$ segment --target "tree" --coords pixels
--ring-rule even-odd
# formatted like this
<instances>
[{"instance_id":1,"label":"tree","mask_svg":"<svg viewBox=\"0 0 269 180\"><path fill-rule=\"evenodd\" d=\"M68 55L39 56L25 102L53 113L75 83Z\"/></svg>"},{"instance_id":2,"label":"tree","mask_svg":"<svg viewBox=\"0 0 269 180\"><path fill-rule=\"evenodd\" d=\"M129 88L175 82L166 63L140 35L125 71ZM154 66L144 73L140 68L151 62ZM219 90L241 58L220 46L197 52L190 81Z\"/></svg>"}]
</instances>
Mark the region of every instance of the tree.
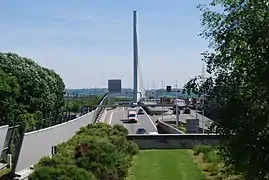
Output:
<instances>
[{"instance_id":1,"label":"tree","mask_svg":"<svg viewBox=\"0 0 269 180\"><path fill-rule=\"evenodd\" d=\"M0 53L0 59L1 77L5 74L8 76L6 85L4 82L0 82L2 88L7 87L6 93L2 93L2 99L6 97L6 103L8 100L13 102L7 104L14 104L12 109L5 108L5 111L9 110L8 111L5 116L0 117L3 119L0 122L1 125L6 124L12 125L17 124L21 121L18 116L25 113L30 113L30 114L38 112L41 114L41 118L47 120L43 123L37 125L43 125L40 127L34 127L31 129L27 129L30 131L34 129L38 129L42 128L59 123L60 121L62 108L64 107L64 103L63 94L65 86L60 76L53 71L46 68L40 66L32 60L27 58L21 57L16 54L12 53ZM2 109L0 113L5 112ZM3 120L5 119L9 121Z\"/></svg>"},{"instance_id":2,"label":"tree","mask_svg":"<svg viewBox=\"0 0 269 180\"><path fill-rule=\"evenodd\" d=\"M197 77L188 82L185 87L189 92L195 92L201 95L202 92L206 92L208 99L206 103L207 108L214 108L217 112L214 117L217 122L215 124L217 131L222 137L220 152L227 166L230 165L236 170L245 174L246 179L268 179L269 169L269 121L268 117L269 111L269 79L268 81L269 67L268 63L269 55L269 5L268 0L214 0L208 5L201 5L199 6L202 11L202 23L204 30L200 35L210 41L209 47L211 52L207 51L203 53L203 60L207 65L207 71L211 77L202 82L201 77Z\"/></svg>"},{"instance_id":3,"label":"tree","mask_svg":"<svg viewBox=\"0 0 269 180\"><path fill-rule=\"evenodd\" d=\"M11 149L12 153L16 147L20 137L23 133L43 128L60 123L61 121L64 104L63 94L65 86L61 77L52 70L42 67L30 59L18 56L17 54L11 53L0 53L0 125L8 125L12 126L16 125L20 125L20 129L16 129L11 140Z\"/></svg>"}]
</instances>

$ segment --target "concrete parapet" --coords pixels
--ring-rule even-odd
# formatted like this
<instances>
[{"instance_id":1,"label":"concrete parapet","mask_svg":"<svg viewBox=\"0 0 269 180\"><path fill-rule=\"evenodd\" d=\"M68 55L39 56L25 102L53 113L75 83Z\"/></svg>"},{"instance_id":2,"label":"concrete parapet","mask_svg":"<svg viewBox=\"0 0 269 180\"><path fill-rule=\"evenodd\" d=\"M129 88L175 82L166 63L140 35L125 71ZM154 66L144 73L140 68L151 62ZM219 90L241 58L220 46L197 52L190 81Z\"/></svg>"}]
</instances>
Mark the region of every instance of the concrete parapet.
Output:
<instances>
[{"instance_id":1,"label":"concrete parapet","mask_svg":"<svg viewBox=\"0 0 269 180\"><path fill-rule=\"evenodd\" d=\"M191 149L197 145L203 144L204 145L217 145L219 141L220 137L219 135L215 134L171 134L145 135L141 135L136 134L132 135L128 135L126 139L131 140L138 144L139 148L142 149Z\"/></svg>"},{"instance_id":2,"label":"concrete parapet","mask_svg":"<svg viewBox=\"0 0 269 180\"><path fill-rule=\"evenodd\" d=\"M0 156L2 153L3 148L5 148L4 145L5 147L5 142L9 126L7 125L3 125L5 126L0 126Z\"/></svg>"},{"instance_id":3,"label":"concrete parapet","mask_svg":"<svg viewBox=\"0 0 269 180\"><path fill-rule=\"evenodd\" d=\"M157 124L158 128L161 128L165 133L170 134L186 134L182 131L181 131L174 127L168 124L161 121L157 121L158 125Z\"/></svg>"},{"instance_id":4,"label":"concrete parapet","mask_svg":"<svg viewBox=\"0 0 269 180\"><path fill-rule=\"evenodd\" d=\"M43 157L51 155L51 150L52 146L54 146L66 141L73 137L80 128L92 123L93 121L93 116L94 112L89 112L91 113L86 114L75 119L67 122L43 129L26 133L25 132L21 142L21 147L17 149L14 165L12 169L12 173L23 171L28 168L34 165Z\"/></svg>"}]
</instances>

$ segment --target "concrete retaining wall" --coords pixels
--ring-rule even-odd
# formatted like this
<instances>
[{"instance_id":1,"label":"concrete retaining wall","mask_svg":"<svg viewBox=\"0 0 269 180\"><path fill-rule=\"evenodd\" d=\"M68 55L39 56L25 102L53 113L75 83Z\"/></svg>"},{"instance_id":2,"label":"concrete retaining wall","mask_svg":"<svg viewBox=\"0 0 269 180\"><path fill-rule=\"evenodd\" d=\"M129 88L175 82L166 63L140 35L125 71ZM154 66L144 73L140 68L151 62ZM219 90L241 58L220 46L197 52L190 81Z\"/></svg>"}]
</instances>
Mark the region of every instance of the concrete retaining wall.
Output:
<instances>
[{"instance_id":1,"label":"concrete retaining wall","mask_svg":"<svg viewBox=\"0 0 269 180\"><path fill-rule=\"evenodd\" d=\"M18 172L30 167L35 164L43 157L51 155L51 150L52 146L57 145L68 140L73 137L78 130L82 127L92 123L93 119L94 111L67 122L50 127L43 129L31 132L25 133L23 137L21 147L16 157L15 163L13 167L13 172Z\"/></svg>"},{"instance_id":2,"label":"concrete retaining wall","mask_svg":"<svg viewBox=\"0 0 269 180\"><path fill-rule=\"evenodd\" d=\"M161 121L158 121L158 126L157 124L158 128L161 128L165 133L170 134L186 134L182 131L181 131L170 125Z\"/></svg>"},{"instance_id":3,"label":"concrete retaining wall","mask_svg":"<svg viewBox=\"0 0 269 180\"><path fill-rule=\"evenodd\" d=\"M128 134L127 139L132 140L136 143L137 143L140 149L191 149L195 146L200 144L207 145L214 145L218 144L219 140L219 136L215 134L160 134L158 135L129 135Z\"/></svg>"},{"instance_id":4,"label":"concrete retaining wall","mask_svg":"<svg viewBox=\"0 0 269 180\"><path fill-rule=\"evenodd\" d=\"M7 133L9 126L7 125L3 125L5 126L1 126L0 129L0 156L2 153L2 151L4 147L7 134Z\"/></svg>"}]
</instances>

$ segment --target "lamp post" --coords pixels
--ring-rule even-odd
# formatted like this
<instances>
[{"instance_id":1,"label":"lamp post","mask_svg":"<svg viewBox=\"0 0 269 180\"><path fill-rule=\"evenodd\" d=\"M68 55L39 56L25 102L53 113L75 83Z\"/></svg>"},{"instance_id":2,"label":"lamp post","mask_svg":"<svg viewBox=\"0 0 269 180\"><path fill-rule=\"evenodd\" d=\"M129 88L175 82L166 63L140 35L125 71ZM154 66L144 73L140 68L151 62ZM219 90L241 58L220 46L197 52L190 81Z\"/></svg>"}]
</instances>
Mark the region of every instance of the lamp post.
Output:
<instances>
[{"instance_id":1,"label":"lamp post","mask_svg":"<svg viewBox=\"0 0 269 180\"><path fill-rule=\"evenodd\" d=\"M179 124L179 118L178 105L177 101L175 102L176 104L176 125L178 128ZM178 80L176 80L176 101L178 98L178 92L177 88Z\"/></svg>"},{"instance_id":2,"label":"lamp post","mask_svg":"<svg viewBox=\"0 0 269 180\"><path fill-rule=\"evenodd\" d=\"M164 106L164 97L162 97L162 123L163 121L164 108L163 104ZM162 80L162 89L165 90L165 86L164 88L165 84L164 86L164 80Z\"/></svg>"}]
</instances>

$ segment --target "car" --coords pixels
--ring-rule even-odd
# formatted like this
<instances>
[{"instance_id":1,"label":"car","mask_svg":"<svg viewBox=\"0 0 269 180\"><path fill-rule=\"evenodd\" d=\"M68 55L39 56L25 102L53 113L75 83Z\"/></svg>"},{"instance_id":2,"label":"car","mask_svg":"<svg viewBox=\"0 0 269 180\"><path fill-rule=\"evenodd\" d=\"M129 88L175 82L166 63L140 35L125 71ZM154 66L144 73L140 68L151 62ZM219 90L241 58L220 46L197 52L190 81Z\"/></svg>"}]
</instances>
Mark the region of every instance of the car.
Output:
<instances>
[{"instance_id":1,"label":"car","mask_svg":"<svg viewBox=\"0 0 269 180\"><path fill-rule=\"evenodd\" d=\"M136 134L147 134L147 131L143 128L138 128L136 132Z\"/></svg>"},{"instance_id":2,"label":"car","mask_svg":"<svg viewBox=\"0 0 269 180\"><path fill-rule=\"evenodd\" d=\"M137 107L138 104L136 103L132 103L131 102L130 107L134 108Z\"/></svg>"},{"instance_id":3,"label":"car","mask_svg":"<svg viewBox=\"0 0 269 180\"><path fill-rule=\"evenodd\" d=\"M136 111L129 111L128 114L128 122L133 123L137 123L138 120Z\"/></svg>"},{"instance_id":4,"label":"car","mask_svg":"<svg viewBox=\"0 0 269 180\"><path fill-rule=\"evenodd\" d=\"M142 108L138 110L138 114L144 114L144 110Z\"/></svg>"},{"instance_id":5,"label":"car","mask_svg":"<svg viewBox=\"0 0 269 180\"><path fill-rule=\"evenodd\" d=\"M190 109L189 108L185 108L183 112L185 114L190 114Z\"/></svg>"},{"instance_id":6,"label":"car","mask_svg":"<svg viewBox=\"0 0 269 180\"><path fill-rule=\"evenodd\" d=\"M156 132L149 132L148 134L152 135L156 135L160 133Z\"/></svg>"}]
</instances>

